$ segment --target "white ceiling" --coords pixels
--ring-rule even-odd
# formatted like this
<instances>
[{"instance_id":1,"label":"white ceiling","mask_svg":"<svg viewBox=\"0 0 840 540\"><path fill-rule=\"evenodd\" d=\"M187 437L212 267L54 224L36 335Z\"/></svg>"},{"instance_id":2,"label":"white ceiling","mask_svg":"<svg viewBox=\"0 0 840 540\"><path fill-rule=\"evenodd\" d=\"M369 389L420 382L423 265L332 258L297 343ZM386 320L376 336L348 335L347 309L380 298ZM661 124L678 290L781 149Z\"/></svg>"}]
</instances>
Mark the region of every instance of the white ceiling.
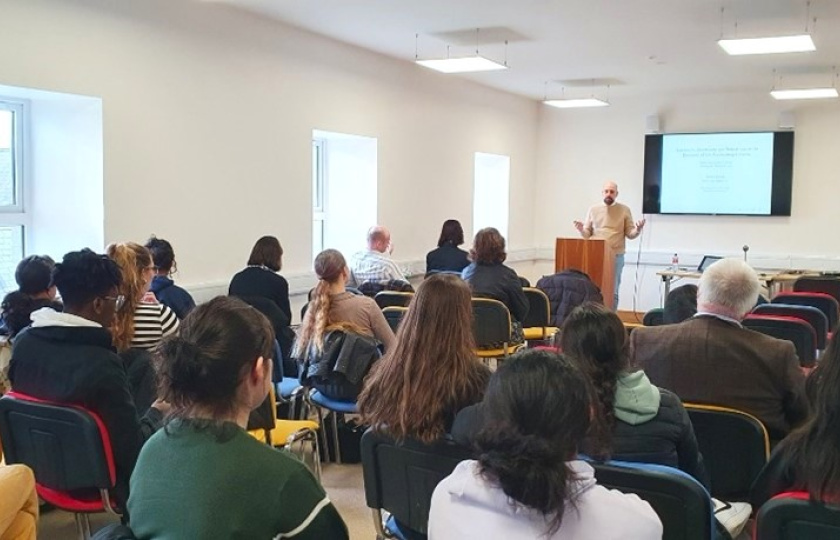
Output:
<instances>
[{"instance_id":1,"label":"white ceiling","mask_svg":"<svg viewBox=\"0 0 840 540\"><path fill-rule=\"evenodd\" d=\"M304 29L409 62L415 58L415 34L419 34L417 50L421 58L444 57L449 44L475 41L474 28L486 29L479 42L491 41L508 34L513 38L507 48L508 71L453 76L468 78L488 86L537 99L559 96L563 86L567 97L604 96L607 88L586 82L595 78L616 80L609 90L610 98L646 94L748 92L766 95L775 82L777 87L804 85L828 86L836 83L832 67L840 64L840 0L812 0L809 8L806 0L210 0L268 16ZM817 52L730 58L715 42L719 37L754 37L803 33L807 24L815 41ZM505 59L505 46L499 42L480 45L481 54L496 60ZM474 54L476 45L451 47L452 56ZM436 35L456 32L445 42ZM566 84L545 81L572 80Z\"/></svg>"}]
</instances>

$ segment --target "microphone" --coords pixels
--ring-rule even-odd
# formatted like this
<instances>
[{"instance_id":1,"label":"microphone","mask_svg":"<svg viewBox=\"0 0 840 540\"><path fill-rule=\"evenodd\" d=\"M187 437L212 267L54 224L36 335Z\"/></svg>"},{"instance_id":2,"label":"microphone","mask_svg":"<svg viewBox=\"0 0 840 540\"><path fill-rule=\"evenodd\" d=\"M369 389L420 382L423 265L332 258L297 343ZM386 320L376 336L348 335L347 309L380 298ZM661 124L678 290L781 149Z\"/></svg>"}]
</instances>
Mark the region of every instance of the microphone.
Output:
<instances>
[{"instance_id":1,"label":"microphone","mask_svg":"<svg viewBox=\"0 0 840 540\"><path fill-rule=\"evenodd\" d=\"M748 245L744 245L742 248L742 249L744 253L744 261L746 264L747 260L747 256L749 249L750 249Z\"/></svg>"}]
</instances>

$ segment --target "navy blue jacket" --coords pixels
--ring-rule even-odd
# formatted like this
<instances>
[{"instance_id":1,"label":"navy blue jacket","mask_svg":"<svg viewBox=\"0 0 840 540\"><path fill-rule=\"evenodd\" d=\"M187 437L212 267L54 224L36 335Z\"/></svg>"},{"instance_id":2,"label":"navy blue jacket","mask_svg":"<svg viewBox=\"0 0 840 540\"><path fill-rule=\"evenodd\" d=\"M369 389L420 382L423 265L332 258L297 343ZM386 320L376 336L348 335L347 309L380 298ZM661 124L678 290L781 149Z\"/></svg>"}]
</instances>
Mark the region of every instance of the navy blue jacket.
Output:
<instances>
[{"instance_id":1,"label":"navy blue jacket","mask_svg":"<svg viewBox=\"0 0 840 540\"><path fill-rule=\"evenodd\" d=\"M170 308L180 320L184 319L186 316L196 305L194 300L188 292L182 288L174 284L173 280L164 276L156 275L153 279L150 289L160 303Z\"/></svg>"},{"instance_id":2,"label":"navy blue jacket","mask_svg":"<svg viewBox=\"0 0 840 540\"><path fill-rule=\"evenodd\" d=\"M429 252L426 257L426 273L443 272L460 272L469 265L468 255L467 252L450 243L445 243L436 249Z\"/></svg>"}]
</instances>

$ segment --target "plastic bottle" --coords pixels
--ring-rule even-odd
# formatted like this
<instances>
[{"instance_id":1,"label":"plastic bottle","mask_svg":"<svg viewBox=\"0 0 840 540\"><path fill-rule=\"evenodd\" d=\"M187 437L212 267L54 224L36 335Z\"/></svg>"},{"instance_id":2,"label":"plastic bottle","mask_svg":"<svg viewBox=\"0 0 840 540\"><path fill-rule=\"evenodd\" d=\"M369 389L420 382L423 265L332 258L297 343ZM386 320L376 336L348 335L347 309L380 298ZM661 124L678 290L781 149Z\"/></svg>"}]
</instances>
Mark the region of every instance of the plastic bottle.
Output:
<instances>
[{"instance_id":1,"label":"plastic bottle","mask_svg":"<svg viewBox=\"0 0 840 540\"><path fill-rule=\"evenodd\" d=\"M672 257L671 265L671 269L674 271L678 271L679 269L679 261L678 254L674 253Z\"/></svg>"}]
</instances>

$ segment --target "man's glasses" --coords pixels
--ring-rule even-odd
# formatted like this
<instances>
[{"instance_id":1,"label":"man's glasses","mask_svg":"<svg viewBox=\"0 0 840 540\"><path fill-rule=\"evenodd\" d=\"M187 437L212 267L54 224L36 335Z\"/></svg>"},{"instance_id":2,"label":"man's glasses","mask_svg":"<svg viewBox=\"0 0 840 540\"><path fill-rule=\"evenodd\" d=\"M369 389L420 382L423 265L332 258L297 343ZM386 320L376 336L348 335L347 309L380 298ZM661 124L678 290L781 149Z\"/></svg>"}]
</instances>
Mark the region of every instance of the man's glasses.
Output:
<instances>
[{"instance_id":1,"label":"man's glasses","mask_svg":"<svg viewBox=\"0 0 840 540\"><path fill-rule=\"evenodd\" d=\"M107 300L114 300L115 304L115 311L120 311L125 303L125 295L118 295L116 296L104 296L103 298Z\"/></svg>"}]
</instances>

